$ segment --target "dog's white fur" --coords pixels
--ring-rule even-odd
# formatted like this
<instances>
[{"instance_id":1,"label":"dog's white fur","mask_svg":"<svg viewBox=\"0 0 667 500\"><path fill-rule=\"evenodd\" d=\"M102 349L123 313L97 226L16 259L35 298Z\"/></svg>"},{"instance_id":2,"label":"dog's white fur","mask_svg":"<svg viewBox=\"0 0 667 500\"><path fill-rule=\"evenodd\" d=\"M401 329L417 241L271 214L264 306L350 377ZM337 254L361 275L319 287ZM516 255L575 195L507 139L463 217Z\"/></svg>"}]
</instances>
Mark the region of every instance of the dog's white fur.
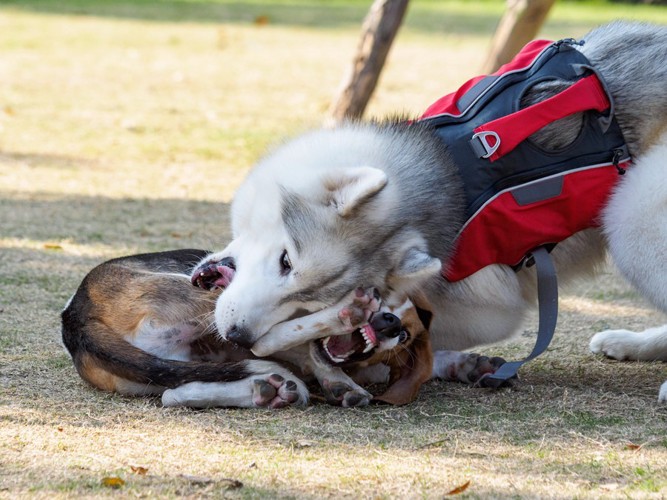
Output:
<instances>
[{"instance_id":1,"label":"dog's white fur","mask_svg":"<svg viewBox=\"0 0 667 500\"><path fill-rule=\"evenodd\" d=\"M667 324L659 327L650 328L642 332L637 332L626 330L608 330L598 333L591 339L590 346L591 352L619 360L656 361L667 362ZM667 381L665 381L660 388L658 399L662 402L667 402Z\"/></svg>"},{"instance_id":2,"label":"dog's white fur","mask_svg":"<svg viewBox=\"0 0 667 500\"><path fill-rule=\"evenodd\" d=\"M604 213L604 225L611 255L622 274L648 298L663 310L667 311L667 206L667 133L659 144L637 162L635 166L626 173L624 181L619 185ZM625 330L609 330L595 334L590 343L590 351L621 360L667 361L667 325L639 332ZM667 403L667 381L660 388L659 400Z\"/></svg>"},{"instance_id":3,"label":"dog's white fur","mask_svg":"<svg viewBox=\"0 0 667 500\"><path fill-rule=\"evenodd\" d=\"M232 209L233 243L213 258L234 257L238 270L234 280L219 300L215 320L221 335L253 346L253 353L263 356L322 335L294 328L294 322L281 323L296 315L308 313L324 314L356 286L375 286L384 291L420 292L434 315L429 329L434 349L460 350L505 339L519 328L526 311L535 304L535 269L512 270L508 266L492 265L459 282L449 283L440 278L440 257L449 256L461 220L458 180L437 170L443 159L417 131L367 125L349 125L333 130L323 130L304 135L278 149L253 170L236 195ZM582 50L603 75L615 100L616 113L635 163L621 180L603 215L603 230L589 228L558 244L552 254L561 283L593 271L604 259L606 247L624 276L655 305L667 313L667 106L666 79L667 27L620 23L592 31ZM632 347L635 335L603 333L592 348L607 352L605 339L624 347L625 356L640 356ZM642 337L650 359L665 359L666 328ZM576 139L577 127L554 123L556 133L544 140L552 147L573 132ZM446 196L434 184L436 180L449 186ZM663 385L659 398L665 399L667 390ZM452 220L449 234L442 227Z\"/></svg>"}]
</instances>

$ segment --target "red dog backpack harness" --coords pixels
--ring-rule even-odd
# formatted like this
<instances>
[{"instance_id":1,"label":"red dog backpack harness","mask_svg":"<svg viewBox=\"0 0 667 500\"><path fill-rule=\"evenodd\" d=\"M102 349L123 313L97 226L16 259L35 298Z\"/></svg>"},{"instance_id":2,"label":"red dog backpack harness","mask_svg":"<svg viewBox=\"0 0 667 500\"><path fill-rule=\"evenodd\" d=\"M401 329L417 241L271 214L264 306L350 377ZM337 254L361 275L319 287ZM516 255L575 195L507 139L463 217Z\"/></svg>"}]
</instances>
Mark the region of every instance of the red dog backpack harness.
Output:
<instances>
[{"instance_id":1,"label":"red dog backpack harness","mask_svg":"<svg viewBox=\"0 0 667 500\"><path fill-rule=\"evenodd\" d=\"M478 77L469 81L456 92L445 96L429 107L419 121L430 125L447 146L464 182L467 220L457 238L454 256L443 268L443 274L448 281L458 281L491 264L505 264L518 268L530 257L537 264L540 323L537 343L531 355L523 361L504 364L486 383L496 386L515 376L520 365L538 355L548 346L555 328L557 313L557 285L555 271L548 253L554 245L581 230L599 225L599 214L619 177L630 164L629 154L613 111L613 102L601 78L584 55L574 48L577 42L568 39L555 42L539 40L530 43L510 62L491 75ZM583 126L579 135L571 144L559 151L545 151L528 137L550 123L576 113L583 113ZM522 109L519 104L525 92L537 83L556 79L574 80L573 84L554 96Z\"/></svg>"}]
</instances>

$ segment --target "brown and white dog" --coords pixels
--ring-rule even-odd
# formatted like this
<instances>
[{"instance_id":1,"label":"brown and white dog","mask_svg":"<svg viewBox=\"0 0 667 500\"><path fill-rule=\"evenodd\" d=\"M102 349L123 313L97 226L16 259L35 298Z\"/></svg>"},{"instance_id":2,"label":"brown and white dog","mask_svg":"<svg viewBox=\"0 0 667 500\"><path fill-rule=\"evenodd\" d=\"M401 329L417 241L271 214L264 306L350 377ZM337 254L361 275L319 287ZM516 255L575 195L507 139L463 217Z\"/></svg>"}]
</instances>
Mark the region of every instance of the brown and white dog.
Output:
<instances>
[{"instance_id":1,"label":"brown and white dog","mask_svg":"<svg viewBox=\"0 0 667 500\"><path fill-rule=\"evenodd\" d=\"M314 376L320 384L329 403L345 406L367 405L373 397L346 373L363 382L378 382L377 373L389 381L389 389L375 400L403 405L415 399L421 384L431 376L432 359L427 333L409 300L393 305L387 301L382 307L372 292L357 291L350 298L350 306L325 317L305 318L298 328L314 328L321 332L349 330L349 334L326 338L276 354L271 360L260 360L242 347L220 339L214 325L214 309L217 298L234 276L233 263L209 261L192 271L208 255L204 250L188 249L130 256L108 261L94 268L85 278L62 312L62 338L80 376L94 387L127 395L161 395L164 405L202 407L220 406L276 408L292 404L303 405L308 401L308 390L302 379Z\"/></svg>"}]
</instances>

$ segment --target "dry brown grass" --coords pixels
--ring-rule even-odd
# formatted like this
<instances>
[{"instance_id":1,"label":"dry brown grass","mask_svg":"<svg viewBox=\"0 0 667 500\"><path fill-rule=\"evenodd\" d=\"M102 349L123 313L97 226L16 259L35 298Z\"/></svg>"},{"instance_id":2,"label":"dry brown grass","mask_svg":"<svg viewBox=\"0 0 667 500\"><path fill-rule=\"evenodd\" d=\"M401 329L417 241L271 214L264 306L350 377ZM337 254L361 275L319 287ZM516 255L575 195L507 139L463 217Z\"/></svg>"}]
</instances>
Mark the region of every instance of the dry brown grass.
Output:
<instances>
[{"instance_id":1,"label":"dry brown grass","mask_svg":"<svg viewBox=\"0 0 667 500\"><path fill-rule=\"evenodd\" d=\"M59 343L59 312L86 272L97 262L126 253L188 246L219 247L228 237L228 203L238 182L262 150L289 134L319 123L352 51L365 3L236 4L229 2L55 2L28 0L0 7L0 497L296 497L437 498L470 480L463 497L664 497L667 493L667 408L656 403L657 388L667 375L664 364L612 362L587 354L587 341L594 332L612 326L641 328L666 321L610 272L563 297L559 332L549 352L522 370L522 381L512 390L493 392L437 382L427 383L417 402L406 407L344 410L317 404L305 410L264 411L163 409L154 399L128 399L93 391L79 380ZM478 70L501 3L415 3L371 107L371 114L405 111L413 113ZM625 12L623 6L566 4L558 7L544 34L554 37L580 34L598 22ZM513 358L528 352L536 325L533 317L517 341L487 350ZM633 8L630 14L667 23L664 8ZM102 478L118 476L126 482L118 491L101 485ZM252 24L259 14L267 14L269 25ZM147 468L145 476L132 471L134 466Z\"/></svg>"}]
</instances>

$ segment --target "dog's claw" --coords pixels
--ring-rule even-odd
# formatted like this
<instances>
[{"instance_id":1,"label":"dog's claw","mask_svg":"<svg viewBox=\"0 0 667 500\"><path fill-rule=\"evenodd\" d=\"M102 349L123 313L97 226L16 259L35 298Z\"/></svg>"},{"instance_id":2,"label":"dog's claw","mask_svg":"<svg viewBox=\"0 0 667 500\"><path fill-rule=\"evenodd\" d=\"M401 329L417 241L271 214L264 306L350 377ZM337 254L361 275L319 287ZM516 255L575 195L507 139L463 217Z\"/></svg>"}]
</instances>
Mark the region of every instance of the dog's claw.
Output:
<instances>
[{"instance_id":1,"label":"dog's claw","mask_svg":"<svg viewBox=\"0 0 667 500\"><path fill-rule=\"evenodd\" d=\"M481 380L484 376L495 373L506 361L500 357L489 357L473 353L468 353L452 351L438 351L434 353L434 367L433 376L445 380L454 381L458 381L471 384L475 384Z\"/></svg>"},{"instance_id":2,"label":"dog's claw","mask_svg":"<svg viewBox=\"0 0 667 500\"><path fill-rule=\"evenodd\" d=\"M287 380L279 374L272 374L265 380L259 379L253 380L253 403L258 407L264 407L274 409L283 408L299 401L298 385L293 380Z\"/></svg>"},{"instance_id":3,"label":"dog's claw","mask_svg":"<svg viewBox=\"0 0 667 500\"><path fill-rule=\"evenodd\" d=\"M325 397L328 403L337 406L347 407L345 408L368 406L373 396L366 391L360 388L354 388L343 382L330 382L325 380L322 385Z\"/></svg>"}]
</instances>

